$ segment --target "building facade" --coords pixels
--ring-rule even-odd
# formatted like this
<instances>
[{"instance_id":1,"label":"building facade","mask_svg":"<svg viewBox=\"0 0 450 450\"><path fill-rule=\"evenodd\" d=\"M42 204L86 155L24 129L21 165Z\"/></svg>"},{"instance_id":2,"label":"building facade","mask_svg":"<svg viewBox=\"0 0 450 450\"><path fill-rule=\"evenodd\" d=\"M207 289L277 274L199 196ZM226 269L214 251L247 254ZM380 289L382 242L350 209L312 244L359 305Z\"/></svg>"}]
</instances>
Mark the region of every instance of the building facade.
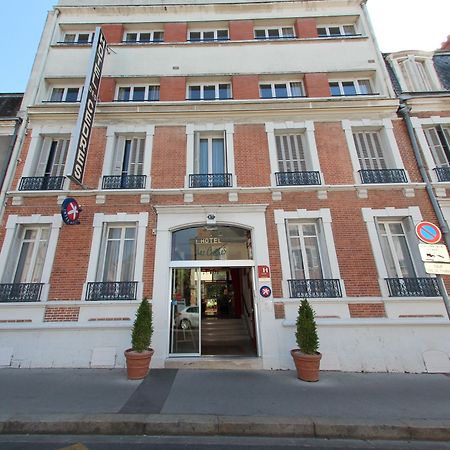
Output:
<instances>
[{"instance_id":1,"label":"building facade","mask_svg":"<svg viewBox=\"0 0 450 450\"><path fill-rule=\"evenodd\" d=\"M209 356L219 365L276 369L293 367L288 351L295 346L294 326L300 298L309 297L317 315L323 370L435 372L449 370L450 338L449 322L436 278L425 273L413 228L422 220L438 220L416 160L404 120L397 115L399 104L388 69L376 43L363 0L189 2L145 0L61 0L49 14L24 100L28 122L18 152L3 218L0 260L0 327L2 364L24 367L122 367L124 350L129 346L131 324L139 300L146 295L153 305L153 367L208 364ZM108 44L82 188L68 179L67 161L92 50L95 28L101 27ZM82 207L79 225L64 225L59 211L65 198L75 198ZM443 99L438 111L449 111Z\"/></svg>"}]
</instances>

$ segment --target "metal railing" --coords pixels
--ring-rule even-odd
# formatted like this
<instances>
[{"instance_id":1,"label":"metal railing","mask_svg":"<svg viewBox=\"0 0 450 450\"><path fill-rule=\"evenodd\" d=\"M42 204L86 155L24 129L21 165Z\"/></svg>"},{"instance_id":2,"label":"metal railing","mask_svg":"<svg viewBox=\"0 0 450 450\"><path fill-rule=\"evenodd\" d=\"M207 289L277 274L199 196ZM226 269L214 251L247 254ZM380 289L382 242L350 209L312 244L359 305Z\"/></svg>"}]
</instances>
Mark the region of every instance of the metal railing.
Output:
<instances>
[{"instance_id":1,"label":"metal railing","mask_svg":"<svg viewBox=\"0 0 450 450\"><path fill-rule=\"evenodd\" d=\"M64 176L50 177L42 176L44 177L22 177L19 186L19 191L29 191L52 190L62 190L64 185L65 178Z\"/></svg>"},{"instance_id":2,"label":"metal railing","mask_svg":"<svg viewBox=\"0 0 450 450\"><path fill-rule=\"evenodd\" d=\"M337 298L342 297L342 292L339 279L295 279L293 280L288 280L290 298Z\"/></svg>"},{"instance_id":3,"label":"metal railing","mask_svg":"<svg viewBox=\"0 0 450 450\"><path fill-rule=\"evenodd\" d=\"M193 188L212 187L232 187L232 174L228 173L219 173L215 174L189 174L189 187Z\"/></svg>"},{"instance_id":4,"label":"metal railing","mask_svg":"<svg viewBox=\"0 0 450 450\"><path fill-rule=\"evenodd\" d=\"M387 283L390 297L437 297L441 295L440 292L437 279L429 277L425 277L421 278L387 278L385 279Z\"/></svg>"},{"instance_id":5,"label":"metal railing","mask_svg":"<svg viewBox=\"0 0 450 450\"><path fill-rule=\"evenodd\" d=\"M434 169L435 171L439 182L445 182L450 181L450 167L437 167Z\"/></svg>"},{"instance_id":6,"label":"metal railing","mask_svg":"<svg viewBox=\"0 0 450 450\"><path fill-rule=\"evenodd\" d=\"M102 189L144 189L146 185L146 175L125 175L123 176L104 176L102 183Z\"/></svg>"},{"instance_id":7,"label":"metal railing","mask_svg":"<svg viewBox=\"0 0 450 450\"><path fill-rule=\"evenodd\" d=\"M42 291L43 283L4 283L0 285L0 302L4 303L13 302L36 302L40 301L41 291Z\"/></svg>"},{"instance_id":8,"label":"metal railing","mask_svg":"<svg viewBox=\"0 0 450 450\"><path fill-rule=\"evenodd\" d=\"M86 296L85 301L100 301L135 300L137 295L137 290L138 282L134 281L128 281L124 282L88 282L87 285Z\"/></svg>"},{"instance_id":9,"label":"metal railing","mask_svg":"<svg viewBox=\"0 0 450 450\"><path fill-rule=\"evenodd\" d=\"M379 169L377 170L360 170L359 172L361 177L362 183L366 184L383 183L407 183L407 179L405 171L402 169Z\"/></svg>"},{"instance_id":10,"label":"metal railing","mask_svg":"<svg viewBox=\"0 0 450 450\"><path fill-rule=\"evenodd\" d=\"M278 186L301 185L321 185L321 180L320 173L317 171L299 171L295 172L275 172L276 184Z\"/></svg>"}]
</instances>

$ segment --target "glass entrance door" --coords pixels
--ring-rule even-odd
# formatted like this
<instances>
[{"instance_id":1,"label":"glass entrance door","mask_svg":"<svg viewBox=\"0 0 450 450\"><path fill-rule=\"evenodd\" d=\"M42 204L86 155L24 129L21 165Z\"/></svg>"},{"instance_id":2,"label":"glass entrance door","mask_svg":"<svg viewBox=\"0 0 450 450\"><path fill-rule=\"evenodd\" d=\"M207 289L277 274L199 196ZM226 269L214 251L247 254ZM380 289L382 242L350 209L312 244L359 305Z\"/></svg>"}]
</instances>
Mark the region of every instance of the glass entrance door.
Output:
<instances>
[{"instance_id":1,"label":"glass entrance door","mask_svg":"<svg viewBox=\"0 0 450 450\"><path fill-rule=\"evenodd\" d=\"M200 323L201 303L200 299L201 285L201 273L199 268L175 268L172 273L171 308L171 316L170 353L197 356L201 354L200 343L201 338L200 333Z\"/></svg>"}]
</instances>

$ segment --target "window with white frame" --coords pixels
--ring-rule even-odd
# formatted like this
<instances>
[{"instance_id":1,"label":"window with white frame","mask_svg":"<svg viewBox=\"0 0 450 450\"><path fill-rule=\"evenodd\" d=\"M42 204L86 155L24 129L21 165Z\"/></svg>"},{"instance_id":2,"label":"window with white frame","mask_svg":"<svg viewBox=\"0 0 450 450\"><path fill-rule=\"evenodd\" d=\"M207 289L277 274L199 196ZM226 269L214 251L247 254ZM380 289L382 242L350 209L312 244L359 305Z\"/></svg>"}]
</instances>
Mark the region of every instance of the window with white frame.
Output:
<instances>
[{"instance_id":1,"label":"window with white frame","mask_svg":"<svg viewBox=\"0 0 450 450\"><path fill-rule=\"evenodd\" d=\"M50 98L49 102L77 102L81 100L82 93L83 89L80 85L76 87L53 87Z\"/></svg>"},{"instance_id":2,"label":"window with white frame","mask_svg":"<svg viewBox=\"0 0 450 450\"><path fill-rule=\"evenodd\" d=\"M160 97L160 85L145 85L143 86L119 86L117 90L116 100L120 102L141 101L159 101Z\"/></svg>"},{"instance_id":3,"label":"window with white frame","mask_svg":"<svg viewBox=\"0 0 450 450\"><path fill-rule=\"evenodd\" d=\"M92 32L66 32L64 35L62 43L67 44L91 44L93 40L94 33Z\"/></svg>"},{"instance_id":4,"label":"window with white frame","mask_svg":"<svg viewBox=\"0 0 450 450\"><path fill-rule=\"evenodd\" d=\"M146 228L148 223L148 213L130 214L121 213L114 215L105 215L97 212L94 216L94 230L89 262L85 295L86 301L107 300L135 300L142 296L142 283Z\"/></svg>"},{"instance_id":5,"label":"window with white frame","mask_svg":"<svg viewBox=\"0 0 450 450\"><path fill-rule=\"evenodd\" d=\"M352 165L354 170L355 180L359 180L363 183L407 183L408 179L399 150L393 128L392 120L388 119L378 120L363 119L354 121L344 120L342 122L345 135L351 158Z\"/></svg>"},{"instance_id":6,"label":"window with white frame","mask_svg":"<svg viewBox=\"0 0 450 450\"><path fill-rule=\"evenodd\" d=\"M188 36L189 41L197 42L218 41L229 40L229 34L227 29L216 29L214 30L195 30L189 31L189 38Z\"/></svg>"},{"instance_id":7,"label":"window with white frame","mask_svg":"<svg viewBox=\"0 0 450 450\"><path fill-rule=\"evenodd\" d=\"M144 173L145 145L145 137L137 136L125 136L121 135L117 136L113 162L111 173L103 177L102 189L141 189L145 187L146 183L146 177Z\"/></svg>"},{"instance_id":8,"label":"window with white frame","mask_svg":"<svg viewBox=\"0 0 450 450\"><path fill-rule=\"evenodd\" d=\"M345 96L368 95L374 93L372 89L371 84L369 79L362 79L358 80L348 80L330 81L329 84L332 97L333 96Z\"/></svg>"},{"instance_id":9,"label":"window with white frame","mask_svg":"<svg viewBox=\"0 0 450 450\"><path fill-rule=\"evenodd\" d=\"M29 217L10 215L6 225L6 231L2 249L0 255L0 272L1 276L0 293L0 302L33 302L47 299L50 275L58 237L58 233L62 223L60 215L45 217L40 215Z\"/></svg>"},{"instance_id":10,"label":"window with white frame","mask_svg":"<svg viewBox=\"0 0 450 450\"><path fill-rule=\"evenodd\" d=\"M231 91L231 83L207 83L209 84L193 85L188 85L188 91L187 98L190 100L224 100L232 98Z\"/></svg>"},{"instance_id":11,"label":"window with white frame","mask_svg":"<svg viewBox=\"0 0 450 450\"><path fill-rule=\"evenodd\" d=\"M379 210L374 210L370 208L362 208L362 214L368 228L369 237L372 247L379 277L380 286L383 296L400 297L439 296L439 289L435 279L428 276L425 272L424 266L420 256L414 229L417 224L421 222L422 217L418 207L411 207L403 209L388 208Z\"/></svg>"},{"instance_id":12,"label":"window with white frame","mask_svg":"<svg viewBox=\"0 0 450 450\"><path fill-rule=\"evenodd\" d=\"M343 285L340 277L333 237L330 211L325 209L317 211L298 210L291 212L275 210L275 221L277 225L281 260L286 262L282 263L283 285L283 292L286 297L288 290L290 298L302 298L306 297L319 298L334 298L343 296Z\"/></svg>"},{"instance_id":13,"label":"window with white frame","mask_svg":"<svg viewBox=\"0 0 450 450\"><path fill-rule=\"evenodd\" d=\"M324 25L317 28L317 32L319 37L333 37L348 36L352 36L356 35L356 29L354 24L348 24L346 25Z\"/></svg>"},{"instance_id":14,"label":"window with white frame","mask_svg":"<svg viewBox=\"0 0 450 450\"><path fill-rule=\"evenodd\" d=\"M289 26L285 27L278 27L256 28L254 31L255 39L263 39L261 40L270 39L287 39L295 37L294 28Z\"/></svg>"},{"instance_id":15,"label":"window with white frame","mask_svg":"<svg viewBox=\"0 0 450 450\"><path fill-rule=\"evenodd\" d=\"M439 125L434 127L424 128L424 132L427 142L429 148L433 157L436 167L441 168L446 168L450 167L449 160L450 162L450 126L445 126Z\"/></svg>"},{"instance_id":16,"label":"window with white frame","mask_svg":"<svg viewBox=\"0 0 450 450\"><path fill-rule=\"evenodd\" d=\"M63 188L65 177L65 167L70 141L69 137L53 137L47 136L42 139L40 148L36 162L29 177L23 177L18 190L58 190Z\"/></svg>"},{"instance_id":17,"label":"window with white frame","mask_svg":"<svg viewBox=\"0 0 450 450\"><path fill-rule=\"evenodd\" d=\"M164 38L164 31L140 31L138 32L126 32L124 36L124 42L129 44L146 43L152 43L163 42Z\"/></svg>"},{"instance_id":18,"label":"window with white frame","mask_svg":"<svg viewBox=\"0 0 450 450\"><path fill-rule=\"evenodd\" d=\"M303 97L304 95L303 84L299 81L290 81L288 82L266 82L260 83L259 87L260 93L260 98L264 99L267 98L288 98Z\"/></svg>"}]
</instances>

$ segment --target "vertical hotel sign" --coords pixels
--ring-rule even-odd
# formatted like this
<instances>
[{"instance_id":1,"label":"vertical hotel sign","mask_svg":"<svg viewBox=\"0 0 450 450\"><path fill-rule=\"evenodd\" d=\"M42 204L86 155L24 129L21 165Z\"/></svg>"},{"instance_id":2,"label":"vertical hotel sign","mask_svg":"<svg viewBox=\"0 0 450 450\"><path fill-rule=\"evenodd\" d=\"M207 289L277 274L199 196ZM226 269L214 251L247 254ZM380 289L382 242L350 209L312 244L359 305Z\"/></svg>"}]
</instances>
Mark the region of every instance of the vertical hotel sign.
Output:
<instances>
[{"instance_id":1,"label":"vertical hotel sign","mask_svg":"<svg viewBox=\"0 0 450 450\"><path fill-rule=\"evenodd\" d=\"M101 78L103 64L106 53L107 43L100 27L97 27L94 37L92 53L88 72L85 83L77 122L73 135L69 152L68 163L71 172L67 174L68 178L82 186L83 177L87 155L87 150L89 145L98 95Z\"/></svg>"}]
</instances>

